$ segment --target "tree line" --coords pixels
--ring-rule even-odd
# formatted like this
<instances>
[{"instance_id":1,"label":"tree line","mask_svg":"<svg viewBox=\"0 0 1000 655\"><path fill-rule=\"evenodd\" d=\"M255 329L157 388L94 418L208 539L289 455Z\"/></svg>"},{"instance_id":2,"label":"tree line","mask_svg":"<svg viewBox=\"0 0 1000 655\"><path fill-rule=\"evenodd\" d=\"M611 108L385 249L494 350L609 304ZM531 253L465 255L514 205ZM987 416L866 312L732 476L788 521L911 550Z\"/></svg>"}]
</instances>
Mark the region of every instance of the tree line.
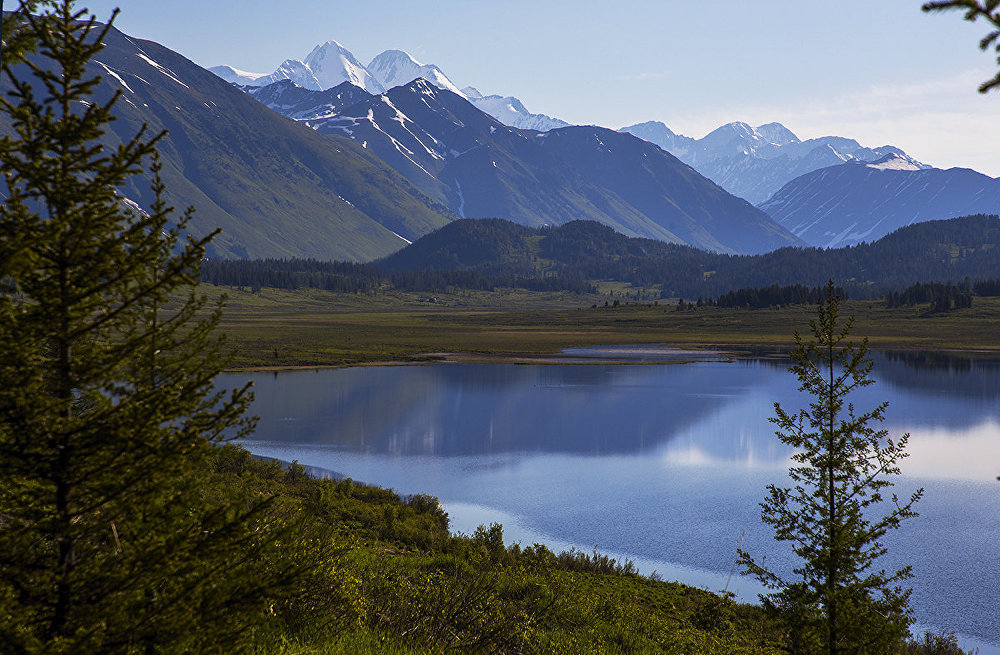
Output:
<instances>
[{"instance_id":1,"label":"tree line","mask_svg":"<svg viewBox=\"0 0 1000 655\"><path fill-rule=\"evenodd\" d=\"M412 270L393 272L384 270L377 264L363 264L347 262L326 262L313 259L293 259L228 260L208 259L203 262L200 280L211 285L247 288L253 291L268 288L291 290L304 289L319 289L339 292L369 294L389 289L442 293L454 289L491 291L500 288L521 288L534 291L566 291L574 293L596 293L594 284L575 275L561 276L533 276L485 272L475 269Z\"/></svg>"},{"instance_id":2,"label":"tree line","mask_svg":"<svg viewBox=\"0 0 1000 655\"><path fill-rule=\"evenodd\" d=\"M686 246L624 236L594 221L575 221L548 229L535 229L499 219L463 219L452 222L389 257L369 264L333 264L294 259L284 263L240 263L206 262L205 281L239 286L338 287L359 292L374 291L389 284L408 289L442 292L447 285L471 288L507 287L585 289L594 281L613 280L648 289L657 288L661 298L718 298L733 290L802 285L810 288L823 285L830 278L853 299L876 299L921 281L984 280L995 278L1000 262L1000 218L985 215L921 223L903 228L873 243L833 250L814 248L784 248L767 254L750 256L710 253Z\"/></svg>"},{"instance_id":3,"label":"tree line","mask_svg":"<svg viewBox=\"0 0 1000 655\"><path fill-rule=\"evenodd\" d=\"M768 287L756 288L745 288L731 291L718 297L711 304L721 307L743 307L753 309L767 308L798 304L818 304L825 296L827 289L817 286L811 288L800 284L782 287L776 284ZM848 299L848 293L841 287L835 287L835 293L843 300Z\"/></svg>"},{"instance_id":4,"label":"tree line","mask_svg":"<svg viewBox=\"0 0 1000 655\"><path fill-rule=\"evenodd\" d=\"M594 282L583 277L581 271L571 270L564 275L556 274L530 276L524 275L492 273L475 268L390 271L381 263L326 262L314 259L229 260L207 259L202 264L200 281L213 285L246 288L255 291L265 288L292 290L303 289L319 289L338 292L369 294L392 289L417 292L440 293L457 290L492 291L501 288L519 288L534 291L564 291L581 294L598 292ZM974 296L1000 296L1000 279L984 279L973 282L967 277L961 282L916 282L901 290L889 289L877 295L870 284L849 283L836 286L836 292L843 299L855 298L865 299L884 298L888 308L930 303L934 312L970 307ZM698 305L757 309L799 304L817 304L823 296L824 287L801 284L781 285L775 284L756 287L743 286L714 296L699 297ZM669 297L666 291L660 291L660 298Z\"/></svg>"},{"instance_id":5,"label":"tree line","mask_svg":"<svg viewBox=\"0 0 1000 655\"><path fill-rule=\"evenodd\" d=\"M951 310L971 307L974 291L968 279L958 284L948 283L916 283L899 292L888 292L885 297L886 307L893 307L914 306L918 304L930 303L930 312L946 312ZM985 290L992 288L991 282L1000 287L1000 281L990 280L979 287Z\"/></svg>"}]
</instances>

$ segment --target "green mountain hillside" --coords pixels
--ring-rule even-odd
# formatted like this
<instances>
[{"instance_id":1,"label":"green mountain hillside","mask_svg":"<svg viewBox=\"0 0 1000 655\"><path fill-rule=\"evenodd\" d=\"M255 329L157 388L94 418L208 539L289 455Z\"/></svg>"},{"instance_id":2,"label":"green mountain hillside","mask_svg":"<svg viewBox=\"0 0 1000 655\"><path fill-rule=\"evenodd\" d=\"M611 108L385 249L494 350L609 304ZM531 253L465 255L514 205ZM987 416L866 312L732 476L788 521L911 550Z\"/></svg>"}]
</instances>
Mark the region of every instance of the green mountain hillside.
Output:
<instances>
[{"instance_id":1,"label":"green mountain hillside","mask_svg":"<svg viewBox=\"0 0 1000 655\"><path fill-rule=\"evenodd\" d=\"M449 210L431 200L374 155L350 139L320 134L306 126L278 115L219 78L176 53L156 43L134 39L112 29L105 46L88 71L103 78L95 95L100 102L121 91L113 132L105 136L107 147L133 137L145 123L153 133L166 129L170 132L160 145L168 202L181 209L193 205L196 211L191 229L200 234L221 226L223 233L214 243L214 257L302 257L362 261L386 255L455 218ZM127 198L143 206L151 199L149 189L135 186L122 190Z\"/></svg>"},{"instance_id":2,"label":"green mountain hillside","mask_svg":"<svg viewBox=\"0 0 1000 655\"><path fill-rule=\"evenodd\" d=\"M712 297L736 288L802 284L817 287L831 278L848 289L853 297L876 295L888 289L901 289L915 282L996 278L1000 269L1000 217L979 215L948 220L927 222L905 227L875 242L842 249L784 248L766 254L750 256L723 255L654 240L627 237L593 221L576 221L550 229L529 228L506 221L458 220L375 264L379 269L394 273L433 270L469 270L492 274L551 276L580 280L616 280L640 286L660 286L663 296Z\"/></svg>"}]
</instances>

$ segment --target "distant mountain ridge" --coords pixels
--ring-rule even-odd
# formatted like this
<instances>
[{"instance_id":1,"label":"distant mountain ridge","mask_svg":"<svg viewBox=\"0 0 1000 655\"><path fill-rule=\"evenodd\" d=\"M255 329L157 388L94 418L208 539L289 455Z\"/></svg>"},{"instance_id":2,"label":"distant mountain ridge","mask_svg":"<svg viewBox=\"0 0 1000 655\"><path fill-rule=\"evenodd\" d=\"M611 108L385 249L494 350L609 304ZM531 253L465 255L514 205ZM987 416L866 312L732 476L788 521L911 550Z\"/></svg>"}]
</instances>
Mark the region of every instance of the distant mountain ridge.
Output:
<instances>
[{"instance_id":1,"label":"distant mountain ridge","mask_svg":"<svg viewBox=\"0 0 1000 655\"><path fill-rule=\"evenodd\" d=\"M835 136L823 137L802 141L790 130L779 123L770 123L756 127L740 122L729 123L698 139L676 134L661 122L652 121L625 127L621 129L660 146L730 192L757 205L766 201L783 186L795 178L818 169L841 164L847 161L872 162L894 153L917 168L930 168L893 146L866 148L853 139Z\"/></svg>"},{"instance_id":2,"label":"distant mountain ridge","mask_svg":"<svg viewBox=\"0 0 1000 655\"><path fill-rule=\"evenodd\" d=\"M268 74L246 72L227 65L213 66L209 70L229 82L246 87L264 87L287 78L304 89L325 91L347 81L373 94L379 94L394 87L408 84L422 77L439 88L445 89L464 97L483 111L508 126L542 131L570 125L564 121L541 114L530 113L520 100L512 96L484 95L473 87L459 89L437 65L420 63L403 50L386 50L374 57L367 67L362 65L353 54L337 42L332 40L316 47L305 60L286 60L275 72Z\"/></svg>"},{"instance_id":3,"label":"distant mountain ridge","mask_svg":"<svg viewBox=\"0 0 1000 655\"><path fill-rule=\"evenodd\" d=\"M385 90L410 83L416 79L422 78L441 88L463 95L459 88L434 64L421 64L403 50L386 50L378 55L369 63L367 67L371 74L379 80Z\"/></svg>"},{"instance_id":4,"label":"distant mountain ridge","mask_svg":"<svg viewBox=\"0 0 1000 655\"><path fill-rule=\"evenodd\" d=\"M871 163L853 161L811 172L789 182L760 207L778 222L811 245L832 248L854 245L863 241L873 241L901 227L917 223L979 213L1000 213L1000 181L969 169L954 168L946 170L918 168L907 158L891 153Z\"/></svg>"},{"instance_id":5,"label":"distant mountain ridge","mask_svg":"<svg viewBox=\"0 0 1000 655\"><path fill-rule=\"evenodd\" d=\"M102 141L105 148L134 137L145 124L151 134L169 130L159 146L167 203L178 208L196 207L190 230L201 236L220 226L224 231L211 245L211 257L307 257L363 261L383 256L450 221L455 215L420 192L402 176L350 139L319 134L304 125L279 116L231 85L178 54L154 42L133 39L112 28L105 41L105 47L88 66L88 75L101 77L94 99L103 103L120 91L113 121ZM127 200L148 207L152 192L137 178L120 191Z\"/></svg>"},{"instance_id":6,"label":"distant mountain ridge","mask_svg":"<svg viewBox=\"0 0 1000 655\"><path fill-rule=\"evenodd\" d=\"M490 95L485 96L473 87L467 87L462 90L463 95L478 108L506 125L523 129L543 131L571 125L565 121L542 114L531 113L518 98L511 96Z\"/></svg>"},{"instance_id":7,"label":"distant mountain ridge","mask_svg":"<svg viewBox=\"0 0 1000 655\"><path fill-rule=\"evenodd\" d=\"M285 83L248 91L277 111L304 121L320 133L348 136L387 162L426 194L463 217L503 217L527 225L560 224L583 218L602 222L625 234L654 238L724 252L760 252L801 242L747 202L728 194L661 149L634 136L597 127L563 127L540 133L507 126L477 108L461 96L420 79L374 96L344 85L322 92L304 90ZM339 105L347 97L360 99L355 105ZM308 97L314 97L315 109L308 109Z\"/></svg>"}]
</instances>

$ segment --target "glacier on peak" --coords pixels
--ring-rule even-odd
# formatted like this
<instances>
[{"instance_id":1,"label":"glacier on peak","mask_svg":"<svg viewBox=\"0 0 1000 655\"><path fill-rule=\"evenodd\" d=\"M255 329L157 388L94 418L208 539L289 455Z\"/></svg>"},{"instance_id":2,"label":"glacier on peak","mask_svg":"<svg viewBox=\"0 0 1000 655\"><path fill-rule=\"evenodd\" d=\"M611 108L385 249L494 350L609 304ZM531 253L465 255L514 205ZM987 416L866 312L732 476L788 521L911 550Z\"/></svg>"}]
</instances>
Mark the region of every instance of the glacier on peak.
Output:
<instances>
[{"instance_id":1,"label":"glacier on peak","mask_svg":"<svg viewBox=\"0 0 1000 655\"><path fill-rule=\"evenodd\" d=\"M386 89L407 84L415 79L423 78L440 88L446 89L464 97L464 93L434 64L422 64L405 51L390 49L379 54L368 64L367 69Z\"/></svg>"},{"instance_id":2,"label":"glacier on peak","mask_svg":"<svg viewBox=\"0 0 1000 655\"><path fill-rule=\"evenodd\" d=\"M335 40L330 40L322 44L316 46L304 60L305 65L312 71L320 85L320 90L326 90L347 81L360 87L371 93L383 93L386 87L362 65L352 53Z\"/></svg>"},{"instance_id":3,"label":"glacier on peak","mask_svg":"<svg viewBox=\"0 0 1000 655\"><path fill-rule=\"evenodd\" d=\"M228 82L243 85L252 85L256 86L255 81L263 77L267 77L266 73L256 73L245 71L226 65L220 65L218 66L213 66L207 69L217 76Z\"/></svg>"},{"instance_id":4,"label":"glacier on peak","mask_svg":"<svg viewBox=\"0 0 1000 655\"><path fill-rule=\"evenodd\" d=\"M250 73L225 65L212 67L207 70L227 81L245 86L262 87L288 78L299 86L307 89L321 91L335 87L344 82L349 82L374 94L382 93L385 89L358 61L353 54L336 41L331 40L315 47L304 60L287 59L271 74Z\"/></svg>"},{"instance_id":5,"label":"glacier on peak","mask_svg":"<svg viewBox=\"0 0 1000 655\"><path fill-rule=\"evenodd\" d=\"M890 152L879 159L863 164L869 168L880 170L893 170L916 171L923 170L923 167L909 156L899 154L895 152Z\"/></svg>"},{"instance_id":6,"label":"glacier on peak","mask_svg":"<svg viewBox=\"0 0 1000 655\"><path fill-rule=\"evenodd\" d=\"M909 170L930 168L892 146L866 148L853 139L836 136L827 136L802 140L781 123L773 122L754 127L744 122L733 122L719 127L699 139L676 134L661 122L649 121L620 129L657 145L677 157L728 191L757 205L766 201L786 183L811 171L852 161L863 164L874 163L890 154L895 154L906 162L883 163L879 166L913 166Z\"/></svg>"},{"instance_id":7,"label":"glacier on peak","mask_svg":"<svg viewBox=\"0 0 1000 655\"><path fill-rule=\"evenodd\" d=\"M542 114L531 113L518 98L511 96L489 95L483 97L480 93L480 97L466 97L469 101L479 109L495 118L506 125L522 129L530 129L544 132L552 129L569 126L567 122Z\"/></svg>"},{"instance_id":8,"label":"glacier on peak","mask_svg":"<svg viewBox=\"0 0 1000 655\"><path fill-rule=\"evenodd\" d=\"M435 64L422 64L405 51L394 49L386 50L374 57L367 67L361 64L353 54L337 41L330 40L315 47L304 60L286 60L275 72L268 75L243 71L230 66L216 66L208 70L229 82L252 87L263 87L287 78L304 89L324 91L348 82L372 94L381 94L392 88L404 85L421 78L438 88L450 91L468 100L479 109L508 126L543 131L568 126L567 122L542 114L531 113L518 98L511 96L490 95L486 96L471 86L460 89Z\"/></svg>"}]
</instances>

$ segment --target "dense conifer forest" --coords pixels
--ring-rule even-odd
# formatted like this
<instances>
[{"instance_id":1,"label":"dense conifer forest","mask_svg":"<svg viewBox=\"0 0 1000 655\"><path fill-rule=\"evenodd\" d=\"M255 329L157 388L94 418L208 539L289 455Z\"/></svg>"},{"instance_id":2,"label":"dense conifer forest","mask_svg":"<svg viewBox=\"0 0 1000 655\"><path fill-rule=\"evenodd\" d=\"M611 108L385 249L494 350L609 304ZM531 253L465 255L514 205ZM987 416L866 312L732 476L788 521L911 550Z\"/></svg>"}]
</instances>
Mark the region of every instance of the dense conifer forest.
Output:
<instances>
[{"instance_id":1,"label":"dense conifer forest","mask_svg":"<svg viewBox=\"0 0 1000 655\"><path fill-rule=\"evenodd\" d=\"M832 278L846 297L868 300L887 296L892 306L930 301L947 294L949 309L967 306L971 295L997 295L1000 285L995 278L1000 265L1000 219L980 215L908 226L873 243L840 249L784 248L764 255L744 256L722 255L652 240L625 237L598 223L578 220L555 228L534 229L497 219L457 221L425 237L392 256L367 264L305 260L206 260L201 279L210 284L252 288L315 288L353 293L375 293L388 288L432 293L455 289L491 290L505 287L545 291L595 292L598 281L615 281L657 291L660 298L701 298L723 306L763 307L816 301L816 289Z\"/></svg>"}]
</instances>

